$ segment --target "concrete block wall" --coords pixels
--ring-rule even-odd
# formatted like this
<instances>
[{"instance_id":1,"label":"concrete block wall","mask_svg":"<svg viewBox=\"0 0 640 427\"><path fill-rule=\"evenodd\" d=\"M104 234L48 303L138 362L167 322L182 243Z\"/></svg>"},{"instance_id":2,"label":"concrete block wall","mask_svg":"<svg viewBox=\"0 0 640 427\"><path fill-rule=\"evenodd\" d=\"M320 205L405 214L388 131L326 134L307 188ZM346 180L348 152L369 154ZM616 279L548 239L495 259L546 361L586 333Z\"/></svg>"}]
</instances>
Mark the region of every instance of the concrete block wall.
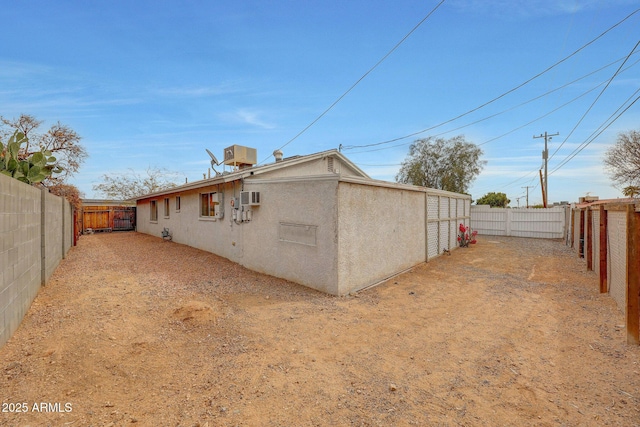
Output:
<instances>
[{"instance_id":1,"label":"concrete block wall","mask_svg":"<svg viewBox=\"0 0 640 427\"><path fill-rule=\"evenodd\" d=\"M63 249L63 241L72 242L73 230L71 205L63 199L9 177L0 174L0 346L5 344L18 327L41 286L51 275L70 246L70 244ZM71 216L63 215L63 204ZM44 257L42 252L43 234L44 234L45 252ZM66 226L64 236L62 232L63 218Z\"/></svg>"}]
</instances>

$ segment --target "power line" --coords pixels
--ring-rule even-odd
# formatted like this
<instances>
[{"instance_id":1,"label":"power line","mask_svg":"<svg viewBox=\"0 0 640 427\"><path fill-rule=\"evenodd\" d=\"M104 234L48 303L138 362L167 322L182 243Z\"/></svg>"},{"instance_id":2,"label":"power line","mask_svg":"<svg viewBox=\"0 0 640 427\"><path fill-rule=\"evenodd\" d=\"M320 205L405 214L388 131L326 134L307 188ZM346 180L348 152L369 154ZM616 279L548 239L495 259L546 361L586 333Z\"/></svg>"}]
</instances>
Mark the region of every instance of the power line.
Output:
<instances>
[{"instance_id":1,"label":"power line","mask_svg":"<svg viewBox=\"0 0 640 427\"><path fill-rule=\"evenodd\" d=\"M640 39L624 60L623 62L613 75L608 81L604 88L601 91L586 111L578 121L571 131L564 140L557 148L549 159L550 160L559 150L569 138L581 123L609 86L616 76L620 73L622 68L626 62L631 56L634 52L640 43Z\"/></svg>"},{"instance_id":2,"label":"power line","mask_svg":"<svg viewBox=\"0 0 640 427\"><path fill-rule=\"evenodd\" d=\"M343 149L365 148L387 144L415 136L437 128L461 118L489 105L524 86L543 75L557 66L563 63L583 50L601 38L609 32L637 13L640 9L636 9L620 21L610 27L599 35L576 50L567 56L520 84L498 96L470 110L455 117L425 129L407 135L376 143L343 147Z\"/></svg>"},{"instance_id":3,"label":"power line","mask_svg":"<svg viewBox=\"0 0 640 427\"><path fill-rule=\"evenodd\" d=\"M640 89L637 89L632 96L628 98L607 120L582 143L571 153L563 160L561 164L560 164L548 174L552 174L561 168L574 158L578 154L599 136L619 118L623 114L640 99L640 96L637 97L613 119L612 118L631 98L640 92ZM606 122L612 120L608 123Z\"/></svg>"},{"instance_id":4,"label":"power line","mask_svg":"<svg viewBox=\"0 0 640 427\"><path fill-rule=\"evenodd\" d=\"M576 101L592 92L607 82L605 80L594 87L548 112L507 132L478 144L476 145L481 146L487 144L510 134L530 125L552 114ZM517 106L504 110L501 112L453 129L433 135L437 137L483 121L512 110L558 90L584 78L611 65L610 63L609 65L602 68L571 82L537 97L531 99L522 103ZM354 152L356 154L378 151L394 148L411 144L411 142L380 148ZM637 62L623 70L625 71L640 62L640 58ZM347 149L347 147L343 147L343 149ZM619 61L615 61L611 64L617 62Z\"/></svg>"},{"instance_id":5,"label":"power line","mask_svg":"<svg viewBox=\"0 0 640 427\"><path fill-rule=\"evenodd\" d=\"M441 6L445 0L441 0L420 22L416 25L386 54L372 67L364 74L350 87L326 109L308 125L292 138L278 149L282 149L295 140L305 132L323 117L362 81L366 77L385 60L410 36ZM261 162L264 163L270 156Z\"/></svg>"}]
</instances>

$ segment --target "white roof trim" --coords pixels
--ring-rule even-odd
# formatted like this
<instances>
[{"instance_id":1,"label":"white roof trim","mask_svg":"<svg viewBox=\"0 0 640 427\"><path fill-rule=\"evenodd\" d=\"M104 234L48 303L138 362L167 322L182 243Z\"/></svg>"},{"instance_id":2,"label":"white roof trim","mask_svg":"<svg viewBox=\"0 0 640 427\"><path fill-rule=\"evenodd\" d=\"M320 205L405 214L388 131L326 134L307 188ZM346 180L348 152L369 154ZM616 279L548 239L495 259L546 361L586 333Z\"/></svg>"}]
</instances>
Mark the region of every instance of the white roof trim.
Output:
<instances>
[{"instance_id":1,"label":"white roof trim","mask_svg":"<svg viewBox=\"0 0 640 427\"><path fill-rule=\"evenodd\" d=\"M435 189L407 184L371 179L364 179L356 177L346 177L340 177L340 181L350 183L364 185L369 185L404 190L421 192L425 192L430 195L434 195L443 196L466 199L471 199L470 195Z\"/></svg>"}]
</instances>

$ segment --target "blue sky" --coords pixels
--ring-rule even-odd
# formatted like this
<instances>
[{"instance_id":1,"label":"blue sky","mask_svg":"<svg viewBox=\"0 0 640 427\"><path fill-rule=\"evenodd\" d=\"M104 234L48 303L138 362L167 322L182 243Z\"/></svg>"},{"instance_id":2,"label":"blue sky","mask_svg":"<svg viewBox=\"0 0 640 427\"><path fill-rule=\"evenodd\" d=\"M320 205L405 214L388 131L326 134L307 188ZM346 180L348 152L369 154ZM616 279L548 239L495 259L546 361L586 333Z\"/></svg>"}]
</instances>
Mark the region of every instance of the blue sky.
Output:
<instances>
[{"instance_id":1,"label":"blue sky","mask_svg":"<svg viewBox=\"0 0 640 427\"><path fill-rule=\"evenodd\" d=\"M541 200L538 176L544 140L533 135L560 133L550 141L549 179L549 201L575 201L586 193L604 198L621 197L620 190L613 187L602 166L603 154L620 132L640 128L640 100L632 106L570 161L556 170L568 156L638 96L640 87L640 47L629 57L620 73L611 79L640 38L640 11L570 58L520 88L457 120L449 121L504 94L562 60L640 8L639 1L515 0L448 0L315 124L294 139L405 37L440 1L149 1L3 1L0 58L0 115L11 118L26 113L45 121L46 127L59 121L78 131L90 156L72 182L88 197L100 197L92 189L102 175L158 167L178 172L180 181L202 179L210 163L206 147L221 159L223 148L235 144L257 148L259 162L273 162L272 151L283 146L285 157L344 147L343 153L374 178L393 181L412 141L419 137L464 135L468 141L481 145L487 165L470 190L475 199L493 190L507 193L514 207L530 185L530 204ZM390 143L362 148L433 128L429 131Z\"/></svg>"}]
</instances>

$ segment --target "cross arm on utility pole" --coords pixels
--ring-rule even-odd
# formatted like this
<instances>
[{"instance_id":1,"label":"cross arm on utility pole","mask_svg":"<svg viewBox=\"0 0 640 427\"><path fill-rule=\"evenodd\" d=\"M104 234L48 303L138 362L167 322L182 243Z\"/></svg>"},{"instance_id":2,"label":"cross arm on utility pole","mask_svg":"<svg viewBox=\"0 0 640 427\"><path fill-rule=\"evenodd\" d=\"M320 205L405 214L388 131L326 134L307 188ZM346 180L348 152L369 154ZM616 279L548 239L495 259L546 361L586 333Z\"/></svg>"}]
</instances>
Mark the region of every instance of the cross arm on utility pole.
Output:
<instances>
[{"instance_id":1,"label":"cross arm on utility pole","mask_svg":"<svg viewBox=\"0 0 640 427\"><path fill-rule=\"evenodd\" d=\"M533 186L524 186L520 188L525 188L526 190L526 207L529 208L529 188L533 188Z\"/></svg>"}]
</instances>

